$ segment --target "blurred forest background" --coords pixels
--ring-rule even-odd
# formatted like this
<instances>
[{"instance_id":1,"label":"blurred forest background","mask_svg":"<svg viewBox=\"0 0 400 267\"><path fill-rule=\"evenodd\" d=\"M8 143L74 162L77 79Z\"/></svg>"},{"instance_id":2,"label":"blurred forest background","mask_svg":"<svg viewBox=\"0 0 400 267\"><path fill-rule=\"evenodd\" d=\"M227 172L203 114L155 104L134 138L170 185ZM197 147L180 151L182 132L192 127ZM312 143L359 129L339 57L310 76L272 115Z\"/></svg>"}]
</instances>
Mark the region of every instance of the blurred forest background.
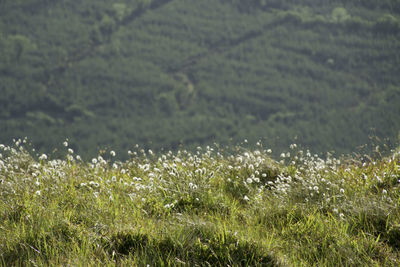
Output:
<instances>
[{"instance_id":1,"label":"blurred forest background","mask_svg":"<svg viewBox=\"0 0 400 267\"><path fill-rule=\"evenodd\" d=\"M59 0L0 0L0 143L10 143L12 139L27 136L38 150L49 153L67 138L76 152L85 157L96 155L99 149L113 149L123 156L137 143L143 147L155 150L178 148L181 144L186 148L213 143L234 144L247 139L253 144L260 139L268 147L280 151L287 148L290 143L296 142L317 152L335 151L339 153L348 153L369 141L370 134L396 142L400 129L400 0L117 0L89 0L81 1Z\"/></svg>"}]
</instances>

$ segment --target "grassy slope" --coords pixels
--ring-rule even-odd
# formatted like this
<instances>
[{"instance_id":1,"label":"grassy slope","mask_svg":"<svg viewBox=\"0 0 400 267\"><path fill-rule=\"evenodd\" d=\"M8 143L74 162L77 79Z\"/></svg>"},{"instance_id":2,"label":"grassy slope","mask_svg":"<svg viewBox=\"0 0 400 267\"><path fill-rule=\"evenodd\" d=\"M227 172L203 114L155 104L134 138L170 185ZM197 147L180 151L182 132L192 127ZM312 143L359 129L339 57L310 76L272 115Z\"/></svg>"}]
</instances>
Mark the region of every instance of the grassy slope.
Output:
<instances>
[{"instance_id":1,"label":"grassy slope","mask_svg":"<svg viewBox=\"0 0 400 267\"><path fill-rule=\"evenodd\" d=\"M398 266L400 259L400 195L399 191L400 169L400 152L376 160L351 158L338 160L330 157L324 160L292 146L289 153L278 162L271 159L269 152L260 145L258 150L248 151L238 148L228 153L222 149L213 148L199 149L194 154L184 151L157 156L138 148L127 162L114 162L112 155L108 153L89 162L78 161L71 150L65 160L51 160L42 155L37 161L25 147L24 142L19 141L12 147L1 146L0 175L0 265L115 265L164 266L182 264L209 266L243 265L260 266L276 265L283 266L343 266L347 265L362 266L375 265Z\"/></svg>"},{"instance_id":2,"label":"grassy slope","mask_svg":"<svg viewBox=\"0 0 400 267\"><path fill-rule=\"evenodd\" d=\"M198 144L219 143L238 142L247 137L251 143L263 138L272 146L285 147L297 136L302 144L317 151L336 149L339 153L349 152L356 146L366 143L372 127L378 137L395 137L400 129L399 114L400 30L399 8L395 1L269 1L267 6L259 5L260 1L213 1L153 0L151 5L140 6L138 1L121 1L119 6L107 1L72 2L63 0L43 2L39 7L36 0L22 1L2 1L0 13L0 46L3 52L0 56L0 123L2 127L0 142L8 142L11 138L29 136L38 148L49 151L67 137L76 151L83 156L93 155L106 145L124 152L131 144L139 143L153 149L176 149L180 143L194 147ZM335 19L334 10L343 6L348 14L342 20ZM378 24L385 18L389 19L384 23Z\"/></svg>"}]
</instances>

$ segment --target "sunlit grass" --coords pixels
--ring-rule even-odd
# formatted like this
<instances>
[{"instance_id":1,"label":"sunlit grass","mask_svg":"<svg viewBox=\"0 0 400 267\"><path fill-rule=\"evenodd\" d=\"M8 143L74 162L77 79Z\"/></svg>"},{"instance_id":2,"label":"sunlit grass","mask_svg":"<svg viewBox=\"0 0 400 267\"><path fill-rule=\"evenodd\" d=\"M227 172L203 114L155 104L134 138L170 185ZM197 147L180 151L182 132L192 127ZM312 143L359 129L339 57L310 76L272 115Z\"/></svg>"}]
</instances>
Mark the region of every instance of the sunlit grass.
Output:
<instances>
[{"instance_id":1,"label":"sunlit grass","mask_svg":"<svg viewBox=\"0 0 400 267\"><path fill-rule=\"evenodd\" d=\"M83 163L65 143L66 159L51 159L46 155L36 155L26 147L25 141L18 140L12 147L0 146L0 265L64 265L83 266L87 265L164 266L182 265L193 266L313 266L368 266L373 265L398 266L400 259L400 180L400 154L394 151L389 156L373 159L320 157L301 150L295 144L276 161L271 156L271 152L261 146L252 151L239 148L227 155L216 148L198 148L196 152L181 151L159 155L139 149L129 153L131 158L125 162L116 161L114 150Z\"/></svg>"}]
</instances>

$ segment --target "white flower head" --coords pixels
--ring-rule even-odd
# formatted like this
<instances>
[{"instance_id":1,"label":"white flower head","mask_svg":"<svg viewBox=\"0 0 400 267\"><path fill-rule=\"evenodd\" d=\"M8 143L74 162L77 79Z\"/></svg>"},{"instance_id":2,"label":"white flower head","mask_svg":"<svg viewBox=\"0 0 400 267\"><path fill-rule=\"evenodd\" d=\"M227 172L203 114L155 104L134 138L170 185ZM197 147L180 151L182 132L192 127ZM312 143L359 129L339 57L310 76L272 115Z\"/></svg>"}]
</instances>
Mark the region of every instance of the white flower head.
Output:
<instances>
[{"instance_id":1,"label":"white flower head","mask_svg":"<svg viewBox=\"0 0 400 267\"><path fill-rule=\"evenodd\" d=\"M113 158L114 157L116 156L116 152L112 150L111 152L110 150L110 154Z\"/></svg>"}]
</instances>

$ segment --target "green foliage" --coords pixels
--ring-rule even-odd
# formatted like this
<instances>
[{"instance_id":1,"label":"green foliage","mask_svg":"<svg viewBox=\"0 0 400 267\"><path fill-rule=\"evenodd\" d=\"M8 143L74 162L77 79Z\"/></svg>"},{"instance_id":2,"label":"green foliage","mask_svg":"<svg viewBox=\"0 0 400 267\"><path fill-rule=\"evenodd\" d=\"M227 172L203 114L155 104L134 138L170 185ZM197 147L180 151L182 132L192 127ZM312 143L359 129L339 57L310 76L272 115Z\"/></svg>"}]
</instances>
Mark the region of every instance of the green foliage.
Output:
<instances>
[{"instance_id":1,"label":"green foliage","mask_svg":"<svg viewBox=\"0 0 400 267\"><path fill-rule=\"evenodd\" d=\"M400 31L400 20L397 18L389 14L385 14L385 15L378 19L375 24L375 29L378 33L395 34L399 33Z\"/></svg>"},{"instance_id":2,"label":"green foliage","mask_svg":"<svg viewBox=\"0 0 400 267\"><path fill-rule=\"evenodd\" d=\"M7 144L14 138L29 136L41 152L50 152L67 137L84 158L92 157L100 149L110 146L115 148L122 159L126 159L133 143L140 143L155 150L176 150L181 145L193 150L198 144L207 144L215 141L222 144L236 144L247 138L250 145L261 139L277 151L285 147L296 138L299 142L317 152L334 150L338 153L350 153L357 147L368 142L371 134L394 140L400 130L399 89L400 80L399 27L400 3L392 0L330 0L228 0L180 1L176 0L94 1L7 1L0 2L0 141Z\"/></svg>"},{"instance_id":3,"label":"green foliage","mask_svg":"<svg viewBox=\"0 0 400 267\"><path fill-rule=\"evenodd\" d=\"M332 13L331 18L334 23L341 23L345 22L350 19L350 16L345 8L340 7L336 7L338 8L333 9Z\"/></svg>"}]
</instances>

